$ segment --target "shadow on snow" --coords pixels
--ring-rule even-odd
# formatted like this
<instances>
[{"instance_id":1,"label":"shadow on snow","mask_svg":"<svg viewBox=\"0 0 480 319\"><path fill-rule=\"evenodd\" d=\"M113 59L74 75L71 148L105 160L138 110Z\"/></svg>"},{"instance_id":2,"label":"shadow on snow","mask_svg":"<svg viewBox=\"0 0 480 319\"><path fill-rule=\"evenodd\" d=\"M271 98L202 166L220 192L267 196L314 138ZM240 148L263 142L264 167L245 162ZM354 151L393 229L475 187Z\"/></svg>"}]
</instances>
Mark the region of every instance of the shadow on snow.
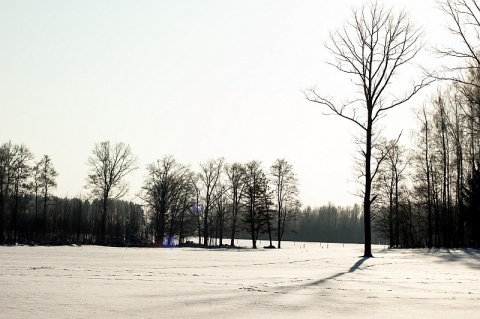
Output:
<instances>
[{"instance_id":1,"label":"shadow on snow","mask_svg":"<svg viewBox=\"0 0 480 319\"><path fill-rule=\"evenodd\" d=\"M446 262L455 262L462 263L469 267L476 269L480 269L480 250L474 249L429 249L424 252L424 254L436 257L441 259Z\"/></svg>"},{"instance_id":2,"label":"shadow on snow","mask_svg":"<svg viewBox=\"0 0 480 319\"><path fill-rule=\"evenodd\" d=\"M323 284L328 281L340 277L349 273L352 273L359 269L360 266L367 260L374 257L363 257L357 261L348 271L338 273L329 277L324 278L307 284L307 286L312 286L319 285Z\"/></svg>"}]
</instances>

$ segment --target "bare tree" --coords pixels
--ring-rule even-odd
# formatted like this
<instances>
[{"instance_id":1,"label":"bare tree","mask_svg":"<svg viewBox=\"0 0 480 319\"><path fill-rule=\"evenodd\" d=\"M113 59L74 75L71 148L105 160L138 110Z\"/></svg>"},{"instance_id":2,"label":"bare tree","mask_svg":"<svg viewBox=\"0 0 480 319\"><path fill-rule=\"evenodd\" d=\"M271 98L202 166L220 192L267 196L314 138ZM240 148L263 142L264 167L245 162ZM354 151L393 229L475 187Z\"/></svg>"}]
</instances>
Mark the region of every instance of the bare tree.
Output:
<instances>
[{"instance_id":1,"label":"bare tree","mask_svg":"<svg viewBox=\"0 0 480 319\"><path fill-rule=\"evenodd\" d=\"M219 239L219 245L222 246L223 244L223 239L226 227L228 221L227 210L228 203L227 190L227 186L223 183L219 183L216 189L214 197L215 197L214 207L215 211L215 214L209 214L214 219L215 227L215 244L217 246L216 239Z\"/></svg>"},{"instance_id":2,"label":"bare tree","mask_svg":"<svg viewBox=\"0 0 480 319\"><path fill-rule=\"evenodd\" d=\"M194 197L193 186L191 185L192 173L189 167L179 163L175 160L173 156L165 156L162 160L158 160L154 163L147 165L148 177L144 184L143 188L144 192L142 196L153 211L152 221L154 225L155 239L156 244L162 246L164 243L165 234L168 227L168 240L167 245L171 245L175 234L179 234L185 210L191 206L192 198Z\"/></svg>"},{"instance_id":3,"label":"bare tree","mask_svg":"<svg viewBox=\"0 0 480 319\"><path fill-rule=\"evenodd\" d=\"M268 192L268 185L266 177L261 166L261 162L257 161L250 161L245 166L245 173L244 177L245 193L244 199L245 205L245 212L243 222L245 229L251 236L253 249L257 248L256 244L258 237L265 233L267 231L266 227L268 226L268 217L266 214L264 197L265 199L265 193Z\"/></svg>"},{"instance_id":4,"label":"bare tree","mask_svg":"<svg viewBox=\"0 0 480 319\"><path fill-rule=\"evenodd\" d=\"M299 208L298 195L298 180L293 170L293 166L284 159L277 159L270 168L270 176L273 187L276 205L277 231L277 236L278 248L281 248L281 241L286 229L286 224L295 217L295 211Z\"/></svg>"},{"instance_id":5,"label":"bare tree","mask_svg":"<svg viewBox=\"0 0 480 319\"><path fill-rule=\"evenodd\" d=\"M400 69L412 61L422 48L422 32L410 21L407 13L402 11L397 14L392 8L387 9L377 2L362 6L359 10L354 9L352 18L338 31L331 33L327 48L333 56L333 62L328 63L341 72L350 76L353 84L357 89L358 94L348 101L341 103L334 102L332 99L319 94L315 88L305 91L305 95L308 100L326 106L330 113L337 115L353 123L361 130L365 137L362 152L364 160L364 185L363 200L365 231L365 246L364 257L371 257L371 214L370 207L375 198L371 193L372 182L377 172L379 163L372 165L373 138L378 134L377 122L386 115L386 112L408 101L422 88L429 84L425 78L418 84L413 83L410 89L399 96L395 96L392 91L392 82Z\"/></svg>"},{"instance_id":6,"label":"bare tree","mask_svg":"<svg viewBox=\"0 0 480 319\"><path fill-rule=\"evenodd\" d=\"M419 122L421 126L417 141L419 149L416 162L417 162L417 167L416 171L418 176L417 181L420 185L416 188L420 190L420 195L427 209L427 248L433 248L433 216L432 218L433 210L432 171L431 162L432 152L430 147L431 141L431 134L430 129L431 125L429 116L425 105L423 105L417 116Z\"/></svg>"},{"instance_id":7,"label":"bare tree","mask_svg":"<svg viewBox=\"0 0 480 319\"><path fill-rule=\"evenodd\" d=\"M101 240L106 241L106 226L108 202L112 199L121 199L128 191L128 185L125 181L125 176L137 168L137 157L131 151L130 147L122 143L116 143L112 146L109 141L95 144L92 154L88 159L87 163L89 171L86 188L91 189L92 195L102 200Z\"/></svg>"},{"instance_id":8,"label":"bare tree","mask_svg":"<svg viewBox=\"0 0 480 319\"><path fill-rule=\"evenodd\" d=\"M12 173L13 173L12 166L13 159L15 154L15 150L14 146L10 141L1 145L0 150L0 243L3 243L5 241L4 224L6 211L5 209L6 203L9 197L11 188L10 187L13 178Z\"/></svg>"},{"instance_id":9,"label":"bare tree","mask_svg":"<svg viewBox=\"0 0 480 319\"><path fill-rule=\"evenodd\" d=\"M444 66L441 74L434 73L430 75L439 80L450 80L456 83L473 87L480 88L478 81L471 81L468 77L468 72L463 72L472 70L478 73L478 69L480 65L480 6L477 0L437 0L441 11L447 15L449 23L447 28L450 34L457 38L463 45L460 47L452 47L448 46L444 47L436 48L437 53L443 57L450 57L460 61L459 64L452 66Z\"/></svg>"},{"instance_id":10,"label":"bare tree","mask_svg":"<svg viewBox=\"0 0 480 319\"><path fill-rule=\"evenodd\" d=\"M32 171L32 173L30 185L30 189L33 191L34 197L35 214L33 231L34 235L36 235L38 231L39 226L38 217L39 208L40 186L40 168L38 163L37 163L33 166Z\"/></svg>"},{"instance_id":11,"label":"bare tree","mask_svg":"<svg viewBox=\"0 0 480 319\"><path fill-rule=\"evenodd\" d=\"M208 246L209 230L209 214L216 200L215 196L219 193L215 191L219 183L223 165L224 159L220 158L216 160L210 160L205 163L200 164L201 171L199 175L199 178L202 184L204 192L204 201L203 214L204 222L203 229L204 245Z\"/></svg>"},{"instance_id":12,"label":"bare tree","mask_svg":"<svg viewBox=\"0 0 480 319\"><path fill-rule=\"evenodd\" d=\"M201 194L203 190L199 175L195 173L191 178L191 184L193 188L194 194L194 200L191 209L191 213L195 220L196 224L196 229L198 237L198 244L200 245L202 243L203 227L202 229L203 211L204 213L203 205L201 202Z\"/></svg>"},{"instance_id":13,"label":"bare tree","mask_svg":"<svg viewBox=\"0 0 480 319\"><path fill-rule=\"evenodd\" d=\"M264 191L260 193L260 207L261 216L265 222L266 231L265 231L268 236L269 242L269 246L265 246L268 248L276 248L273 246L272 235L275 229L273 223L276 211L273 208L274 193L270 190L270 186L267 180Z\"/></svg>"},{"instance_id":14,"label":"bare tree","mask_svg":"<svg viewBox=\"0 0 480 319\"><path fill-rule=\"evenodd\" d=\"M243 180L245 173L245 167L239 163L235 163L231 165L226 165L225 170L228 177L228 191L231 203L231 240L230 245L234 247L234 242L235 236L238 217L241 207L244 194L244 187Z\"/></svg>"},{"instance_id":15,"label":"bare tree","mask_svg":"<svg viewBox=\"0 0 480 319\"><path fill-rule=\"evenodd\" d=\"M388 225L389 226L381 228L388 228L388 236L391 248L395 247L400 245L399 239L400 211L399 203L400 199L401 182L407 177L405 172L409 163L406 155L407 151L403 146L398 144L398 139L388 141L385 147L389 151L384 162L384 168L379 171L379 178L377 181L387 198L384 200L388 205L387 215Z\"/></svg>"},{"instance_id":16,"label":"bare tree","mask_svg":"<svg viewBox=\"0 0 480 319\"><path fill-rule=\"evenodd\" d=\"M59 175L55 169L49 156L45 154L42 158L35 166L36 175L35 182L36 187L38 187L41 192L43 196L43 239L46 240L47 205L50 195L51 188L55 188L57 185L55 178ZM36 192L36 198L37 196L37 189Z\"/></svg>"},{"instance_id":17,"label":"bare tree","mask_svg":"<svg viewBox=\"0 0 480 319\"><path fill-rule=\"evenodd\" d=\"M18 239L18 232L17 234L18 226L19 202L20 196L26 193L28 189L27 180L30 175L31 168L30 165L30 161L33 160L33 155L28 148L24 145L14 145L13 150L13 156L11 164L12 180L13 192L12 227L14 232L13 239L16 243Z\"/></svg>"}]
</instances>

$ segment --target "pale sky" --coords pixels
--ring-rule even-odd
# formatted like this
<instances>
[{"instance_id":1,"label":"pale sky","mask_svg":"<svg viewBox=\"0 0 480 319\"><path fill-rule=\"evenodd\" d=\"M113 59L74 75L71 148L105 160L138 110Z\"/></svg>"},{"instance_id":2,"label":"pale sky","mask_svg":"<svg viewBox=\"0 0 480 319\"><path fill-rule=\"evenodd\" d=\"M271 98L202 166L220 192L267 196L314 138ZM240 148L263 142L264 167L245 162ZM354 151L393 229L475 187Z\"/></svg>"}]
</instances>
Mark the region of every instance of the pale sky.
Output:
<instances>
[{"instance_id":1,"label":"pale sky","mask_svg":"<svg viewBox=\"0 0 480 319\"><path fill-rule=\"evenodd\" d=\"M85 193L86 162L95 143L107 140L127 143L138 156L140 169L130 176L132 198L141 188L146 165L169 154L197 171L198 164L211 158L224 157L227 162L260 160L266 169L278 158L285 158L292 164L300 182L300 197L303 204L315 206L327 204L352 205L362 201L353 194L359 187L352 168L355 149L353 142L354 127L346 121L332 116L324 116L322 107L305 100L301 90L315 85L327 95L341 98L351 96L350 84L338 77L338 72L324 62L330 58L323 45L329 32L340 27L349 16L351 6L363 2L351 0L334 1L280 0L224 1L175 0L169 1L0 1L0 110L1 117L0 142L24 143L38 159L48 153L59 174L56 195L72 197ZM435 7L434 0L386 1L385 2L408 10L414 22L425 27L426 41L433 43L443 38L445 19ZM410 109L424 100L417 99L395 111L385 120L387 137L396 136L403 129L407 141L413 118ZM425 54L419 62L428 63L432 58Z\"/></svg>"}]
</instances>

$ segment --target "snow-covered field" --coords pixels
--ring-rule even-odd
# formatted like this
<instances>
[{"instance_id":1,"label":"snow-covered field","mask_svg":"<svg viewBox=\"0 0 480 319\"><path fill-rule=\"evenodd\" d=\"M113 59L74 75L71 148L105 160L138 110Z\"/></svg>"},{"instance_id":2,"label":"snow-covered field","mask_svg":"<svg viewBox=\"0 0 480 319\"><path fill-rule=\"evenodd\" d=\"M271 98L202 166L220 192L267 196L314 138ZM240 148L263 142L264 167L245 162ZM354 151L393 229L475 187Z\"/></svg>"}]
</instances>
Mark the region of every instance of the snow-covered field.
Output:
<instances>
[{"instance_id":1,"label":"snow-covered field","mask_svg":"<svg viewBox=\"0 0 480 319\"><path fill-rule=\"evenodd\" d=\"M280 250L223 249L211 250L188 248L175 249L113 248L92 246L72 247L0 247L0 318L272 318L480 318L480 252L469 250L389 250L382 246L374 246L374 258L362 259L363 246L356 245L328 244L285 242ZM240 242L247 247L249 242Z\"/></svg>"}]
</instances>

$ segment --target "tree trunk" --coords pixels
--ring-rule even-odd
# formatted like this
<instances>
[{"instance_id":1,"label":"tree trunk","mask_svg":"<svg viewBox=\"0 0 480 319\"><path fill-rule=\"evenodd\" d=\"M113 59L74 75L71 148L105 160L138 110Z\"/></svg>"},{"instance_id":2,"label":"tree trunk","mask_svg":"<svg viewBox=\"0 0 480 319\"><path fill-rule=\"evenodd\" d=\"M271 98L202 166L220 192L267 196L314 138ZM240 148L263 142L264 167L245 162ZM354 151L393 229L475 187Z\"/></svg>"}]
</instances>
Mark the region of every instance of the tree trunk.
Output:
<instances>
[{"instance_id":1,"label":"tree trunk","mask_svg":"<svg viewBox=\"0 0 480 319\"><path fill-rule=\"evenodd\" d=\"M103 201L102 213L101 228L101 238L100 236L103 245L107 244L106 243L106 222L108 203L108 195L106 196L104 196Z\"/></svg>"},{"instance_id":2,"label":"tree trunk","mask_svg":"<svg viewBox=\"0 0 480 319\"><path fill-rule=\"evenodd\" d=\"M19 192L18 185L15 185L15 188L14 193L15 191L14 198L15 196L14 201L13 218L14 236L13 241L14 239L14 243L17 243L17 229L18 225L17 224L18 206L18 202Z\"/></svg>"},{"instance_id":3,"label":"tree trunk","mask_svg":"<svg viewBox=\"0 0 480 319\"><path fill-rule=\"evenodd\" d=\"M270 215L267 211L267 228L269 239L269 243L270 243L269 247L273 247L272 239L271 226L270 219Z\"/></svg>"},{"instance_id":4,"label":"tree trunk","mask_svg":"<svg viewBox=\"0 0 480 319\"><path fill-rule=\"evenodd\" d=\"M159 210L158 215L157 225L157 229L155 241L158 246L161 247L163 246L165 233L165 210L162 206Z\"/></svg>"},{"instance_id":5,"label":"tree trunk","mask_svg":"<svg viewBox=\"0 0 480 319\"><path fill-rule=\"evenodd\" d=\"M223 222L224 217L224 213L222 212L220 213L219 230L219 245L221 246L223 245L223 241L224 225L224 220Z\"/></svg>"},{"instance_id":6,"label":"tree trunk","mask_svg":"<svg viewBox=\"0 0 480 319\"><path fill-rule=\"evenodd\" d=\"M366 134L365 166L365 181L364 206L364 234L365 238L364 243L364 257L368 258L373 257L371 249L371 202L370 198L371 196L371 187L372 183L371 176L371 163L372 141L372 106L368 106L368 120Z\"/></svg>"},{"instance_id":7,"label":"tree trunk","mask_svg":"<svg viewBox=\"0 0 480 319\"><path fill-rule=\"evenodd\" d=\"M427 182L427 195L428 217L428 232L427 245L430 250L433 246L433 238L432 215L432 204L431 187L431 183L429 159L428 136L428 122L425 122L426 129L425 138L426 138L425 143L426 148L425 149L426 172Z\"/></svg>"},{"instance_id":8,"label":"tree trunk","mask_svg":"<svg viewBox=\"0 0 480 319\"><path fill-rule=\"evenodd\" d=\"M0 167L2 171L0 175L0 225L0 243L4 243L6 238L5 235L4 231L4 227L5 219L4 220L5 213L5 209L6 201L8 197L9 189L9 179L6 175L6 172L5 167Z\"/></svg>"},{"instance_id":9,"label":"tree trunk","mask_svg":"<svg viewBox=\"0 0 480 319\"><path fill-rule=\"evenodd\" d=\"M393 186L391 182L390 182L389 201L389 236L390 248L393 248L395 245L394 241L393 214Z\"/></svg>"},{"instance_id":10,"label":"tree trunk","mask_svg":"<svg viewBox=\"0 0 480 319\"><path fill-rule=\"evenodd\" d=\"M250 210L250 225L252 244L252 249L256 249L257 248L256 244L255 229L255 220L254 209L254 205L251 203L255 201L251 199Z\"/></svg>"},{"instance_id":11,"label":"tree trunk","mask_svg":"<svg viewBox=\"0 0 480 319\"><path fill-rule=\"evenodd\" d=\"M400 226L399 205L399 198L398 185L399 179L397 171L395 169L395 243L397 247L399 246L400 242L400 230L399 232Z\"/></svg>"},{"instance_id":12,"label":"tree trunk","mask_svg":"<svg viewBox=\"0 0 480 319\"><path fill-rule=\"evenodd\" d=\"M46 215L47 211L47 197L44 193L43 213L43 221L44 219L43 227L43 239L46 244L47 239L46 236L46 227L47 219Z\"/></svg>"},{"instance_id":13,"label":"tree trunk","mask_svg":"<svg viewBox=\"0 0 480 319\"><path fill-rule=\"evenodd\" d=\"M204 218L203 241L204 239L204 246L208 246L209 229L208 221L209 205L208 200L205 209Z\"/></svg>"},{"instance_id":14,"label":"tree trunk","mask_svg":"<svg viewBox=\"0 0 480 319\"><path fill-rule=\"evenodd\" d=\"M252 220L250 227L251 225L251 231L252 235L251 233L252 245L252 249L257 249L256 243L255 232L255 228L254 223Z\"/></svg>"},{"instance_id":15,"label":"tree trunk","mask_svg":"<svg viewBox=\"0 0 480 319\"><path fill-rule=\"evenodd\" d=\"M4 227L4 207L5 207L3 190L0 190L0 245L2 242L3 244L5 240ZM3 184L1 182L0 184L0 188L3 188Z\"/></svg>"},{"instance_id":16,"label":"tree trunk","mask_svg":"<svg viewBox=\"0 0 480 319\"><path fill-rule=\"evenodd\" d=\"M33 234L36 235L38 231L39 226L38 215L38 190L36 185L35 187L35 217L34 221ZM33 235L32 238L33 240Z\"/></svg>"},{"instance_id":17,"label":"tree trunk","mask_svg":"<svg viewBox=\"0 0 480 319\"><path fill-rule=\"evenodd\" d=\"M184 242L184 223L185 211L182 211L181 216L180 222L179 239L179 244Z\"/></svg>"},{"instance_id":18,"label":"tree trunk","mask_svg":"<svg viewBox=\"0 0 480 319\"><path fill-rule=\"evenodd\" d=\"M281 240L283 231L281 226L282 222L281 206L279 205L278 213L277 228L278 226L277 235L277 239L278 243L277 246L280 250L281 246Z\"/></svg>"},{"instance_id":19,"label":"tree trunk","mask_svg":"<svg viewBox=\"0 0 480 319\"><path fill-rule=\"evenodd\" d=\"M231 231L231 237L230 246L235 246L235 242L234 244L235 238L236 225L237 213L237 208L235 205L233 208L232 222Z\"/></svg>"}]
</instances>

